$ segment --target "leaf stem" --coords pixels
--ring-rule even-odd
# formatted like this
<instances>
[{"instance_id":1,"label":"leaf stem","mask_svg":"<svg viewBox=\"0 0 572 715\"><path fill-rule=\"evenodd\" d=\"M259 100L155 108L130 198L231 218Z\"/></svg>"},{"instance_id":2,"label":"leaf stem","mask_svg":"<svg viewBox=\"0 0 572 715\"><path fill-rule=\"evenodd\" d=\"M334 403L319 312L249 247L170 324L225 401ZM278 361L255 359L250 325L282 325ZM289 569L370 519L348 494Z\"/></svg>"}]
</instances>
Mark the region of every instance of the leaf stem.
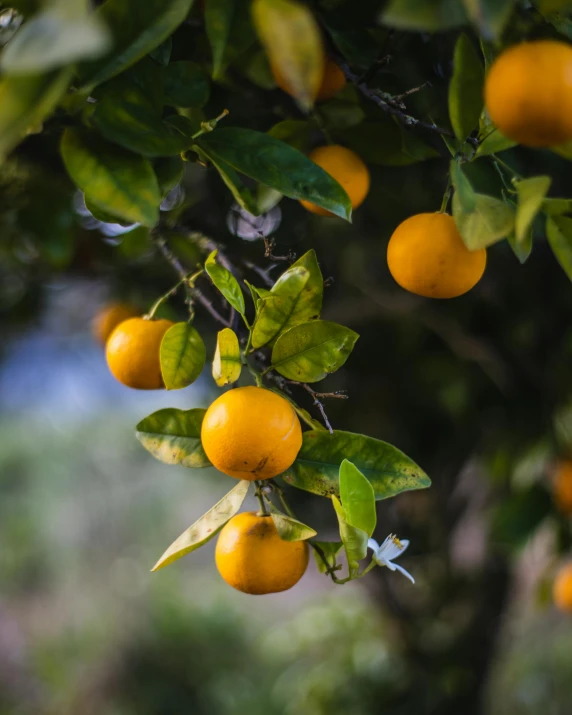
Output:
<instances>
[{"instance_id":1,"label":"leaf stem","mask_svg":"<svg viewBox=\"0 0 572 715\"><path fill-rule=\"evenodd\" d=\"M449 172L448 179L446 189L444 193L442 203L440 208L439 213L446 213L447 208L453 189L452 180Z\"/></svg>"},{"instance_id":2,"label":"leaf stem","mask_svg":"<svg viewBox=\"0 0 572 715\"><path fill-rule=\"evenodd\" d=\"M262 492L262 485L260 481L256 480L255 481L256 488L255 495L259 501L260 509L257 515L266 517L270 515L267 509Z\"/></svg>"}]
</instances>

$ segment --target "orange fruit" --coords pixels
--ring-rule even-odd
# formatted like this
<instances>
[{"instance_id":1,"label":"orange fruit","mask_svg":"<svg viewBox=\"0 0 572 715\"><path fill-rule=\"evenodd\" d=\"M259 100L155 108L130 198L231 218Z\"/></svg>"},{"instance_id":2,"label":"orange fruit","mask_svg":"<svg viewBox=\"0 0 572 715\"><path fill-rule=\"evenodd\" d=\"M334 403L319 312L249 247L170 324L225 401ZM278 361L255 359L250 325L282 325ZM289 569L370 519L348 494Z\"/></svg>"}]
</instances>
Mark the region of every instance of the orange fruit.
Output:
<instances>
[{"instance_id":1,"label":"orange fruit","mask_svg":"<svg viewBox=\"0 0 572 715\"><path fill-rule=\"evenodd\" d=\"M137 311L131 306L127 304L118 302L114 302L106 305L96 314L92 321L92 334L99 343L104 346L108 338L118 324L136 315Z\"/></svg>"},{"instance_id":2,"label":"orange fruit","mask_svg":"<svg viewBox=\"0 0 572 715\"><path fill-rule=\"evenodd\" d=\"M160 389L164 387L160 366L159 348L164 335L174 323L168 320L148 320L141 317L135 317L122 322L114 330L106 343L106 355L109 368L116 379L126 386L137 389Z\"/></svg>"},{"instance_id":3,"label":"orange fruit","mask_svg":"<svg viewBox=\"0 0 572 715\"><path fill-rule=\"evenodd\" d=\"M557 574L553 586L553 599L556 606L561 610L565 612L572 612L572 562L570 562L561 567Z\"/></svg>"},{"instance_id":4,"label":"orange fruit","mask_svg":"<svg viewBox=\"0 0 572 715\"><path fill-rule=\"evenodd\" d=\"M316 98L317 102L326 101L334 97L346 84L346 79L344 73L336 63L331 59L327 57L324 69L324 73L321 85L318 91Z\"/></svg>"},{"instance_id":5,"label":"orange fruit","mask_svg":"<svg viewBox=\"0 0 572 715\"><path fill-rule=\"evenodd\" d=\"M299 581L305 572L308 565L309 555L308 545L303 541L285 541L281 539L271 516L263 516L253 512L243 512L235 516L223 527L218 538L215 553L216 564L221 577L232 587L245 593L259 595L284 591L289 589Z\"/></svg>"},{"instance_id":6,"label":"orange fruit","mask_svg":"<svg viewBox=\"0 0 572 715\"><path fill-rule=\"evenodd\" d=\"M547 147L562 144L572 139L572 47L562 42L551 40L539 40L514 46L502 53L492 65L485 82L485 102L491 119L501 133L519 143L531 147Z\"/></svg>"},{"instance_id":7,"label":"orange fruit","mask_svg":"<svg viewBox=\"0 0 572 715\"><path fill-rule=\"evenodd\" d=\"M322 81L316 93L315 101L326 101L334 97L346 84L346 80L342 71L336 63L331 58L325 58ZM293 96L292 88L286 79L277 67L271 65L271 72L278 87L291 96Z\"/></svg>"},{"instance_id":8,"label":"orange fruit","mask_svg":"<svg viewBox=\"0 0 572 715\"><path fill-rule=\"evenodd\" d=\"M572 461L561 461L557 466L554 474L553 487L553 494L555 502L558 507L563 513L572 514Z\"/></svg>"},{"instance_id":9,"label":"orange fruit","mask_svg":"<svg viewBox=\"0 0 572 715\"><path fill-rule=\"evenodd\" d=\"M365 199L369 191L370 183L370 175L366 165L359 156L347 148L337 145L329 145L316 148L309 154L309 158L334 178L345 190L350 198L353 209L359 207ZM332 213L305 200L299 202L310 212L324 216L332 216Z\"/></svg>"},{"instance_id":10,"label":"orange fruit","mask_svg":"<svg viewBox=\"0 0 572 715\"><path fill-rule=\"evenodd\" d=\"M459 296L470 290L482 277L486 264L486 248L471 252L467 249L458 232L454 220L450 215L442 213L422 213L408 218L397 227L390 239L387 251L387 260L389 269L393 277L400 286L411 292L421 296L433 298L451 298Z\"/></svg>"},{"instance_id":11,"label":"orange fruit","mask_svg":"<svg viewBox=\"0 0 572 715\"><path fill-rule=\"evenodd\" d=\"M299 420L292 406L287 400L275 393L260 387L247 386L227 391L212 403L206 412L201 429L202 446L212 464L223 473L239 479L254 480L264 480L282 473L292 465L302 444L302 434Z\"/></svg>"}]
</instances>

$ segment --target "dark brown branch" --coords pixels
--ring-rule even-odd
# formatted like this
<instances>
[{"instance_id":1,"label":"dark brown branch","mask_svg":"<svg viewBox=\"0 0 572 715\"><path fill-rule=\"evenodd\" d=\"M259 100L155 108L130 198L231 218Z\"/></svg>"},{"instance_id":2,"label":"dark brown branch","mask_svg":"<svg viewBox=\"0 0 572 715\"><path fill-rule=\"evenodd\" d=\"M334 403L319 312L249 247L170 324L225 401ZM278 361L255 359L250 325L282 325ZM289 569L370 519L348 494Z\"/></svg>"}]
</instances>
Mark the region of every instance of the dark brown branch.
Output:
<instances>
[{"instance_id":1,"label":"dark brown branch","mask_svg":"<svg viewBox=\"0 0 572 715\"><path fill-rule=\"evenodd\" d=\"M311 395L314 404L319 410L322 416L324 423L331 435L333 433L333 429L331 425L322 402L321 399L327 398L348 399L348 395L344 391L328 392L318 392L314 390L308 384L290 380L284 380L285 383L299 386Z\"/></svg>"}]
</instances>

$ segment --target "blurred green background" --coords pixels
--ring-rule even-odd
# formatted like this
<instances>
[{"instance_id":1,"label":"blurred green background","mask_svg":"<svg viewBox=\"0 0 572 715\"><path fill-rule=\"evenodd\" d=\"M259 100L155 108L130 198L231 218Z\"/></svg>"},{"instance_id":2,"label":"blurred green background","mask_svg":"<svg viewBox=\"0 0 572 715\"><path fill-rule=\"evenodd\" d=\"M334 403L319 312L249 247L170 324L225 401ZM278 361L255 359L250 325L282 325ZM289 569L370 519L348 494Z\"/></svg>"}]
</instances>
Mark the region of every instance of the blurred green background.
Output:
<instances>
[{"instance_id":1,"label":"blurred green background","mask_svg":"<svg viewBox=\"0 0 572 715\"><path fill-rule=\"evenodd\" d=\"M0 169L0 715L477 715L569 715L572 711L572 619L551 606L551 580L572 549L570 519L553 506L551 479L555 463L572 452L572 288L537 225L531 260L521 266L505 240L489 248L486 276L469 294L451 301L430 301L405 293L391 280L385 258L387 243L398 223L414 213L439 210L450 162L413 142L406 158L398 145L406 135L349 87L307 122L288 96L276 89L254 37L222 83L213 84L205 109L186 111L196 121L230 110L229 124L266 131L284 119L304 120L305 149L325 142L319 127L360 152L373 174L371 192L351 224L307 214L295 201L282 200L263 227L276 241L275 254L281 257L315 248L327 283L323 317L351 327L362 335L344 368L319 385L326 390L348 390L349 399L326 404L333 427L363 433L393 443L421 465L434 481L431 489L378 503L378 541L391 532L412 542L401 562L415 577L415 586L398 574L376 569L361 582L336 587L312 564L298 587L282 594L255 598L230 590L215 570L212 543L157 574L148 571L167 546L229 488L229 479L209 470L189 470L157 463L136 441L133 428L142 417L159 408L206 406L217 392L208 365L197 384L176 393L137 393L115 383L89 330L92 318L110 299L128 301L144 311L177 279L142 228L105 224L93 218L63 168L57 145L70 118L60 107L39 134L30 134ZM188 162L183 180L163 202L162 223L205 234L219 243L253 283L262 283L245 259L275 278L288 263L268 258L249 220L240 222L232 198L214 171ZM412 114L447 124L446 98L456 33L402 33L392 38L392 65L372 82L395 94L431 82L407 101ZM503 160L524 176L551 175L551 196L571 196L570 163L553 153L519 148L503 152ZM289 495L301 520L318 526L320 538L335 539L337 522L328 501L296 491ZM173 57L210 63L198 9L174 35ZM361 49L362 11L371 21L373 2L321 4L347 8L329 19L337 37L345 29ZM464 166L477 190L499 195L501 180L486 158ZM189 269L204 258L180 231L169 243ZM217 328L199 308L196 322L212 357ZM376 23L363 50L365 66L376 56L383 30ZM524 1L506 32L518 34L532 7ZM183 301L171 301L170 316L185 317ZM294 397L319 418L306 393ZM374 126L374 137L362 131L364 121ZM216 300L206 281L200 287Z\"/></svg>"}]
</instances>

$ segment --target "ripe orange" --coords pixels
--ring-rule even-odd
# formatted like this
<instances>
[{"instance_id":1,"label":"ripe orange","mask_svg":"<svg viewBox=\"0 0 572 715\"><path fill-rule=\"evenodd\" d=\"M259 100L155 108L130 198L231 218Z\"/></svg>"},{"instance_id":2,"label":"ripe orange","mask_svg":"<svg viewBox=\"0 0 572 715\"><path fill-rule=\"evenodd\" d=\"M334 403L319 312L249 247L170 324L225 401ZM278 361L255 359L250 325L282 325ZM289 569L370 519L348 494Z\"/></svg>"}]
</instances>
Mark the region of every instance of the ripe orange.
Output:
<instances>
[{"instance_id":1,"label":"ripe orange","mask_svg":"<svg viewBox=\"0 0 572 715\"><path fill-rule=\"evenodd\" d=\"M370 175L366 165L359 156L347 148L337 145L328 145L317 148L309 154L309 158L334 178L345 190L350 198L353 209L359 207L365 199L369 191L370 183ZM303 200L299 202L310 212L324 216L332 216L330 212L308 201Z\"/></svg>"},{"instance_id":2,"label":"ripe orange","mask_svg":"<svg viewBox=\"0 0 572 715\"><path fill-rule=\"evenodd\" d=\"M223 579L232 587L245 593L260 595L288 590L298 582L306 571L309 559L308 546L304 541L289 542L281 540L271 516L261 516L254 512L244 512L235 516L223 527L218 538L215 554L216 565Z\"/></svg>"},{"instance_id":3,"label":"ripe orange","mask_svg":"<svg viewBox=\"0 0 572 715\"><path fill-rule=\"evenodd\" d=\"M562 512L568 514L572 514L572 461L567 460L559 463L556 468L554 475L553 488L553 492L555 503Z\"/></svg>"},{"instance_id":4,"label":"ripe orange","mask_svg":"<svg viewBox=\"0 0 572 715\"><path fill-rule=\"evenodd\" d=\"M114 302L106 305L96 314L92 321L92 334L99 343L104 346L108 338L118 324L136 315L137 311L131 306L127 304L118 302Z\"/></svg>"},{"instance_id":5,"label":"ripe orange","mask_svg":"<svg viewBox=\"0 0 572 715\"><path fill-rule=\"evenodd\" d=\"M122 322L113 331L106 344L106 355L109 368L116 379L126 386L137 389L160 389L164 387L160 366L159 350L164 334L174 323L168 320L148 320L141 317L135 317Z\"/></svg>"},{"instance_id":6,"label":"ripe orange","mask_svg":"<svg viewBox=\"0 0 572 715\"><path fill-rule=\"evenodd\" d=\"M293 463L302 444L302 434L299 419L288 401L275 393L260 387L248 386L227 391L212 403L206 413L202 424L201 437L203 447L209 459L216 468L232 477L249 480L261 480L270 478L282 473Z\"/></svg>"},{"instance_id":7,"label":"ripe orange","mask_svg":"<svg viewBox=\"0 0 572 715\"><path fill-rule=\"evenodd\" d=\"M326 58L324 65L323 75L321 84L318 89L315 97L316 101L326 101L334 97L346 84L346 80L342 71L336 63L329 58ZM278 87L288 94L292 96L293 94L291 87L286 79L277 67L272 66L271 69L273 76Z\"/></svg>"},{"instance_id":8,"label":"ripe orange","mask_svg":"<svg viewBox=\"0 0 572 715\"><path fill-rule=\"evenodd\" d=\"M569 562L562 567L557 574L553 586L553 599L555 604L561 611L568 612L572 612L572 562Z\"/></svg>"},{"instance_id":9,"label":"ripe orange","mask_svg":"<svg viewBox=\"0 0 572 715\"><path fill-rule=\"evenodd\" d=\"M491 119L501 133L519 143L533 147L547 147L562 144L572 139L572 47L562 42L551 40L540 40L514 46L502 53L493 64L485 82L485 101Z\"/></svg>"},{"instance_id":10,"label":"ripe orange","mask_svg":"<svg viewBox=\"0 0 572 715\"><path fill-rule=\"evenodd\" d=\"M458 232L453 217L443 213L424 213L410 217L400 224L394 232L389 242L387 252L388 267L393 277L400 286L411 292L425 297L438 298L451 298L459 296L470 290L482 277L486 264L486 248L471 252L465 246Z\"/></svg>"}]
</instances>

